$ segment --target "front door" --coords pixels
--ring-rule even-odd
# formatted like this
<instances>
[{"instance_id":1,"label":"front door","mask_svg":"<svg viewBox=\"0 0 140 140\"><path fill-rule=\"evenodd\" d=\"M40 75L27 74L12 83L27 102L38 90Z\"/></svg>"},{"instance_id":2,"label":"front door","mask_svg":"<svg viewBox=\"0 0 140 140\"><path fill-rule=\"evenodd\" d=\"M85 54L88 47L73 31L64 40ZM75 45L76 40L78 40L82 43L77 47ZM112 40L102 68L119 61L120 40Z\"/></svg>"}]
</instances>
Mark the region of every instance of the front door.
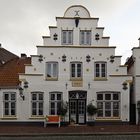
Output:
<instances>
[{"instance_id":1,"label":"front door","mask_svg":"<svg viewBox=\"0 0 140 140\"><path fill-rule=\"evenodd\" d=\"M69 115L70 121L73 121L77 124L82 124L86 123L86 92L84 91L70 91L69 94L69 111L70 117Z\"/></svg>"}]
</instances>

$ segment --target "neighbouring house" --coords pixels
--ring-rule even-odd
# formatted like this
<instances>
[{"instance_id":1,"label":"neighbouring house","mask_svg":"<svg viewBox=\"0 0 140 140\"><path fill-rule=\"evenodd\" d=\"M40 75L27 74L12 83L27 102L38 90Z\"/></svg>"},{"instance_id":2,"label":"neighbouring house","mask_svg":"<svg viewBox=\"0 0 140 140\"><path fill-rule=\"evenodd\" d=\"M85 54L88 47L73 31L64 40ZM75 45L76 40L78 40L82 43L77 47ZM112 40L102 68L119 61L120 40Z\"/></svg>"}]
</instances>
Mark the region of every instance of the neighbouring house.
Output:
<instances>
[{"instance_id":1,"label":"neighbouring house","mask_svg":"<svg viewBox=\"0 0 140 140\"><path fill-rule=\"evenodd\" d=\"M104 27L98 27L99 18L91 17L89 11L83 6L79 5L75 5L68 8L65 12L63 17L56 17L57 26L49 26L50 32L50 36L43 36L43 46L37 46L37 55L31 55L31 61L24 61L26 71L14 71L14 67L17 70L18 66L19 60L23 61L22 58L13 60L4 65L3 68L7 66L7 74L10 74L10 70L17 74L19 73L19 79L11 78L10 85L13 81L15 88L7 88L9 85L4 89L0 90L0 103L1 101L0 115L1 121L20 122L43 122L46 115L59 115L62 102L68 102L68 111L65 117L65 121L69 123L72 119L77 124L85 124L91 121L86 109L88 104L92 103L94 105L98 108L98 112L94 117L95 123L130 123L130 85L132 81L132 76L127 73L127 65L121 65L121 56L115 56L115 46L109 46L109 37L103 36ZM13 75L12 72L9 77ZM3 84L2 80L0 83Z\"/></svg>"},{"instance_id":2,"label":"neighbouring house","mask_svg":"<svg viewBox=\"0 0 140 140\"><path fill-rule=\"evenodd\" d=\"M0 105L0 122L7 122L12 120L16 120L20 113L21 114L25 112L22 112L22 105L21 101L20 86L21 82L19 80L19 73L24 73L25 71L25 64L29 64L31 63L31 59L24 54L22 54L21 57L16 57L8 61L2 65L0 67Z\"/></svg>"},{"instance_id":3,"label":"neighbouring house","mask_svg":"<svg viewBox=\"0 0 140 140\"><path fill-rule=\"evenodd\" d=\"M14 58L18 57L18 56L14 54L3 48L1 44L0 45L0 66L5 63Z\"/></svg>"},{"instance_id":4,"label":"neighbouring house","mask_svg":"<svg viewBox=\"0 0 140 140\"><path fill-rule=\"evenodd\" d=\"M128 66L128 74L131 74L133 77L133 81L131 87L130 98L131 96L130 101L130 109L131 113L130 114L131 122L136 123L140 122L140 37L139 39L139 46L137 47L132 48L132 56L129 58L127 60L125 64Z\"/></svg>"}]
</instances>

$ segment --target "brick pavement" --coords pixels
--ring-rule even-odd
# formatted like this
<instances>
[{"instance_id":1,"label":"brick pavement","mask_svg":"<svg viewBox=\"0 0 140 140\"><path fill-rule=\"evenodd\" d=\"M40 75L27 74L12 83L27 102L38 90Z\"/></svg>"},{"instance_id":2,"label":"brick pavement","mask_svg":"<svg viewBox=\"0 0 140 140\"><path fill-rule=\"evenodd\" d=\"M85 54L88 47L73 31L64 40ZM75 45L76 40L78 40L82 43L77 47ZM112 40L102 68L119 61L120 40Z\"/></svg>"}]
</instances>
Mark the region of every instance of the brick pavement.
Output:
<instances>
[{"instance_id":1,"label":"brick pavement","mask_svg":"<svg viewBox=\"0 0 140 140\"><path fill-rule=\"evenodd\" d=\"M114 125L96 126L88 126L84 125L74 126L63 126L59 128L55 126L50 126L45 128L42 126L36 125L32 126L34 125L0 125L0 135L25 135L23 134L30 135L53 134L105 134L105 133L109 134L118 133L127 134L131 133L136 134L134 133L140 134L140 125L139 127L135 125Z\"/></svg>"}]
</instances>

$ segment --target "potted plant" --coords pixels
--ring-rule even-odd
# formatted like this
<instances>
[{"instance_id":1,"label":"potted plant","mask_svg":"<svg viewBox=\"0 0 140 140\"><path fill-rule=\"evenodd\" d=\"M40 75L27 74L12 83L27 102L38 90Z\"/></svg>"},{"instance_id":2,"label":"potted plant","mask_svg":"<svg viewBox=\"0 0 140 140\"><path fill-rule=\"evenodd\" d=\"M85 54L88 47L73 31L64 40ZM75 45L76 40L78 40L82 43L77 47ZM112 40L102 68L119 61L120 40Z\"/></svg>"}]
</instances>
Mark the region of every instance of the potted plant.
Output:
<instances>
[{"instance_id":1,"label":"potted plant","mask_svg":"<svg viewBox=\"0 0 140 140\"><path fill-rule=\"evenodd\" d=\"M66 102L62 101L61 106L59 112L60 117L61 115L61 120L64 124L65 122L65 117L67 113L68 109L68 102Z\"/></svg>"},{"instance_id":2,"label":"potted plant","mask_svg":"<svg viewBox=\"0 0 140 140\"><path fill-rule=\"evenodd\" d=\"M91 103L87 105L87 112L89 117L88 122L90 125L94 124L94 116L97 112L97 108Z\"/></svg>"}]
</instances>

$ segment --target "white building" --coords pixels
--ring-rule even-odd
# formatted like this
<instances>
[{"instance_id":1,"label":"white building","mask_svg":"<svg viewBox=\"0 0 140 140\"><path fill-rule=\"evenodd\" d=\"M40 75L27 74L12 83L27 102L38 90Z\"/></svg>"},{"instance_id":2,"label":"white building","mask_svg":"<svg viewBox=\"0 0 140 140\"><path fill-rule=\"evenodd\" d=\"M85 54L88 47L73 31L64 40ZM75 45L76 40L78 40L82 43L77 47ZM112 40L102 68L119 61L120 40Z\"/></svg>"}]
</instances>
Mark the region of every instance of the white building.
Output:
<instances>
[{"instance_id":1,"label":"white building","mask_svg":"<svg viewBox=\"0 0 140 140\"><path fill-rule=\"evenodd\" d=\"M132 76L127 74L127 66L121 65L121 56L115 56L115 46L109 46L109 37L103 36L104 27L98 27L98 18L90 17L89 11L84 7L80 5L75 5L68 8L65 12L63 17L56 17L57 26L49 26L50 32L50 36L43 36L43 40L44 42L42 46L37 46L37 55L31 55L31 64L26 65L25 69L25 73L20 73L19 77L23 91L14 91L17 95L15 100L16 108L15 114L11 115L4 114L0 110L0 115L3 121L4 117L10 118L10 121L27 122L39 122L43 121L45 115L52 115L59 114L59 108L62 101L67 101L69 104L69 109L65 120L68 122L73 118L76 124L87 123L88 121L88 115L86 111L86 107L89 103L93 103L98 108L98 112L95 117L95 122L129 123L130 119L129 117L130 109L130 88L129 84L132 80ZM4 98L2 98L3 90L0 90L1 94L1 105L3 102ZM13 115L15 119L17 120L12 120ZM1 110L5 110L4 106Z\"/></svg>"},{"instance_id":2,"label":"white building","mask_svg":"<svg viewBox=\"0 0 140 140\"><path fill-rule=\"evenodd\" d=\"M140 54L139 56L140 52L140 37L139 39L139 46L137 47L132 48L132 56L127 60L126 65L128 65L128 74L134 75L133 76L133 84L132 86L130 96L131 94L130 98L131 97L130 103L131 107L131 122L135 122L134 123L136 122L138 125L138 120L140 124L140 111L139 113L140 109L140 92L139 94L140 88L140 66L139 68L140 64Z\"/></svg>"}]
</instances>

